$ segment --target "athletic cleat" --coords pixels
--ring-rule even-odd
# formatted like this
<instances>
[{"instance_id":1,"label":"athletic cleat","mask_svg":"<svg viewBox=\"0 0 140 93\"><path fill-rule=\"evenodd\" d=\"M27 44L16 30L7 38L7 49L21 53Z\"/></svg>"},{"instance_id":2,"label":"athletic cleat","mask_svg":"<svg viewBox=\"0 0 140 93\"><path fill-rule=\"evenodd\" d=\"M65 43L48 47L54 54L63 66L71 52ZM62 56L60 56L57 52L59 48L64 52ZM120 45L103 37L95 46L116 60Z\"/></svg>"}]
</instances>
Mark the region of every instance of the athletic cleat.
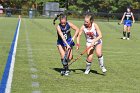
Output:
<instances>
[{"instance_id":1,"label":"athletic cleat","mask_svg":"<svg viewBox=\"0 0 140 93\"><path fill-rule=\"evenodd\" d=\"M90 70L91 69L86 69L84 73L85 74L89 74Z\"/></svg>"},{"instance_id":2,"label":"athletic cleat","mask_svg":"<svg viewBox=\"0 0 140 93\"><path fill-rule=\"evenodd\" d=\"M61 72L62 77L65 73L65 71L61 71Z\"/></svg>"},{"instance_id":3,"label":"athletic cleat","mask_svg":"<svg viewBox=\"0 0 140 93\"><path fill-rule=\"evenodd\" d=\"M61 75L64 76L62 75L68 76L70 72L71 71L61 71Z\"/></svg>"},{"instance_id":4,"label":"athletic cleat","mask_svg":"<svg viewBox=\"0 0 140 93\"><path fill-rule=\"evenodd\" d=\"M130 38L127 38L127 40L130 40Z\"/></svg>"},{"instance_id":5,"label":"athletic cleat","mask_svg":"<svg viewBox=\"0 0 140 93\"><path fill-rule=\"evenodd\" d=\"M101 68L103 73L107 72L106 68L103 66Z\"/></svg>"},{"instance_id":6,"label":"athletic cleat","mask_svg":"<svg viewBox=\"0 0 140 93\"><path fill-rule=\"evenodd\" d=\"M65 74L63 75L68 76L70 72L71 71L65 71Z\"/></svg>"},{"instance_id":7,"label":"athletic cleat","mask_svg":"<svg viewBox=\"0 0 140 93\"><path fill-rule=\"evenodd\" d=\"M124 39L126 39L126 37L121 38Z\"/></svg>"}]
</instances>

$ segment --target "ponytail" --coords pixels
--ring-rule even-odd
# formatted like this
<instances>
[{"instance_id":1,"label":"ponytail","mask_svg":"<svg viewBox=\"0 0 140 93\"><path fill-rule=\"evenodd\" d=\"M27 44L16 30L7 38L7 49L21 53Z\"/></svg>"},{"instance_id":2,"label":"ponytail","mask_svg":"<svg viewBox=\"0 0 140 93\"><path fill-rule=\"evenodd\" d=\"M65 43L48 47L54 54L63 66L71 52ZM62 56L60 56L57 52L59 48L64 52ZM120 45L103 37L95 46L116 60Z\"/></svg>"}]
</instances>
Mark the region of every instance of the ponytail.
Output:
<instances>
[{"instance_id":1,"label":"ponytail","mask_svg":"<svg viewBox=\"0 0 140 93\"><path fill-rule=\"evenodd\" d=\"M60 16L60 20L64 18L66 18L67 21L67 16L72 14L69 12L68 12L64 14L62 13L58 14L54 19L53 22L54 26L56 24L55 22Z\"/></svg>"},{"instance_id":2,"label":"ponytail","mask_svg":"<svg viewBox=\"0 0 140 93\"><path fill-rule=\"evenodd\" d=\"M53 22L54 26L56 24L55 21L59 18L61 14L59 14L54 18Z\"/></svg>"}]
</instances>

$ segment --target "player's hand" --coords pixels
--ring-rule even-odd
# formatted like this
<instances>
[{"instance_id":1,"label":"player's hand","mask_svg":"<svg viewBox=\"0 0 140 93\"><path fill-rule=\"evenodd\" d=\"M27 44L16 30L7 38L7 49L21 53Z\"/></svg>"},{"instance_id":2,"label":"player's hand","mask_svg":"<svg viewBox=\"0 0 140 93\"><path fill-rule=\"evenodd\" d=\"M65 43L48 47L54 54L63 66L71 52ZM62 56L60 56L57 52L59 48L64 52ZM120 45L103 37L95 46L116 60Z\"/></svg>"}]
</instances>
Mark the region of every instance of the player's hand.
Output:
<instances>
[{"instance_id":1,"label":"player's hand","mask_svg":"<svg viewBox=\"0 0 140 93\"><path fill-rule=\"evenodd\" d=\"M71 48L67 43L67 50Z\"/></svg>"},{"instance_id":2,"label":"player's hand","mask_svg":"<svg viewBox=\"0 0 140 93\"><path fill-rule=\"evenodd\" d=\"M135 23L135 21L132 22Z\"/></svg>"},{"instance_id":3,"label":"player's hand","mask_svg":"<svg viewBox=\"0 0 140 93\"><path fill-rule=\"evenodd\" d=\"M79 50L80 46L80 44L76 44L76 50Z\"/></svg>"},{"instance_id":4,"label":"player's hand","mask_svg":"<svg viewBox=\"0 0 140 93\"><path fill-rule=\"evenodd\" d=\"M94 38L91 44L92 48L94 46L96 42L95 42Z\"/></svg>"}]
</instances>

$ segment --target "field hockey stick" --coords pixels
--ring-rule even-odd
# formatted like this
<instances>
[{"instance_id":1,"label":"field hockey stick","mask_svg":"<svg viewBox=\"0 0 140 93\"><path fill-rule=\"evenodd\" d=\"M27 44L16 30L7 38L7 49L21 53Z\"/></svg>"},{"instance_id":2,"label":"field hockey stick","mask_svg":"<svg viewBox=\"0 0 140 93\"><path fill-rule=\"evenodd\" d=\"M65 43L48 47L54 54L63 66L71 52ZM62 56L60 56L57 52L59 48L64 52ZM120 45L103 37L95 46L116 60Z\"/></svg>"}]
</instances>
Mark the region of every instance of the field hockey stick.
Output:
<instances>
[{"instance_id":1,"label":"field hockey stick","mask_svg":"<svg viewBox=\"0 0 140 93\"><path fill-rule=\"evenodd\" d=\"M75 62L79 59L80 59L80 57L88 51L92 46L91 46L87 48L78 56L78 57L72 60L68 63L68 67L69 66Z\"/></svg>"},{"instance_id":2,"label":"field hockey stick","mask_svg":"<svg viewBox=\"0 0 140 93\"><path fill-rule=\"evenodd\" d=\"M68 64L66 63L69 56L69 54L71 50L71 48L68 48L65 53L63 60L64 65ZM71 39L70 43L70 47L72 47L72 44L71 43L74 41L72 40Z\"/></svg>"},{"instance_id":3,"label":"field hockey stick","mask_svg":"<svg viewBox=\"0 0 140 93\"><path fill-rule=\"evenodd\" d=\"M66 63L68 58L69 52L71 48L68 48L65 53L63 60L63 64L66 65L68 64Z\"/></svg>"}]
</instances>

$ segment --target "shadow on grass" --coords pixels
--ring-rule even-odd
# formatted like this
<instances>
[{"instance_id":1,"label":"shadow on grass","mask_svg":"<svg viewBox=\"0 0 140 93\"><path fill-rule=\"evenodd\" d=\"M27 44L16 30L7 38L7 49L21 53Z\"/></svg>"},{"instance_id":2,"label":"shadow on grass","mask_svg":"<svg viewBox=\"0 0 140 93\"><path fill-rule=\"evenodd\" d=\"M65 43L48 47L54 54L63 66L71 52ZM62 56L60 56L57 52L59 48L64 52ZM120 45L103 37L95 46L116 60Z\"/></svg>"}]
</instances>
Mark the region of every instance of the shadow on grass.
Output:
<instances>
[{"instance_id":1,"label":"shadow on grass","mask_svg":"<svg viewBox=\"0 0 140 93\"><path fill-rule=\"evenodd\" d=\"M77 70L78 72L79 70L83 72L84 74L85 69L70 69L70 71L75 73L75 74L79 74L81 73L76 73ZM105 76L105 74L99 73L95 70L90 70L90 74L91 73L99 75ZM64 69L62 68L51 68L54 70L58 72L59 73Z\"/></svg>"}]
</instances>

